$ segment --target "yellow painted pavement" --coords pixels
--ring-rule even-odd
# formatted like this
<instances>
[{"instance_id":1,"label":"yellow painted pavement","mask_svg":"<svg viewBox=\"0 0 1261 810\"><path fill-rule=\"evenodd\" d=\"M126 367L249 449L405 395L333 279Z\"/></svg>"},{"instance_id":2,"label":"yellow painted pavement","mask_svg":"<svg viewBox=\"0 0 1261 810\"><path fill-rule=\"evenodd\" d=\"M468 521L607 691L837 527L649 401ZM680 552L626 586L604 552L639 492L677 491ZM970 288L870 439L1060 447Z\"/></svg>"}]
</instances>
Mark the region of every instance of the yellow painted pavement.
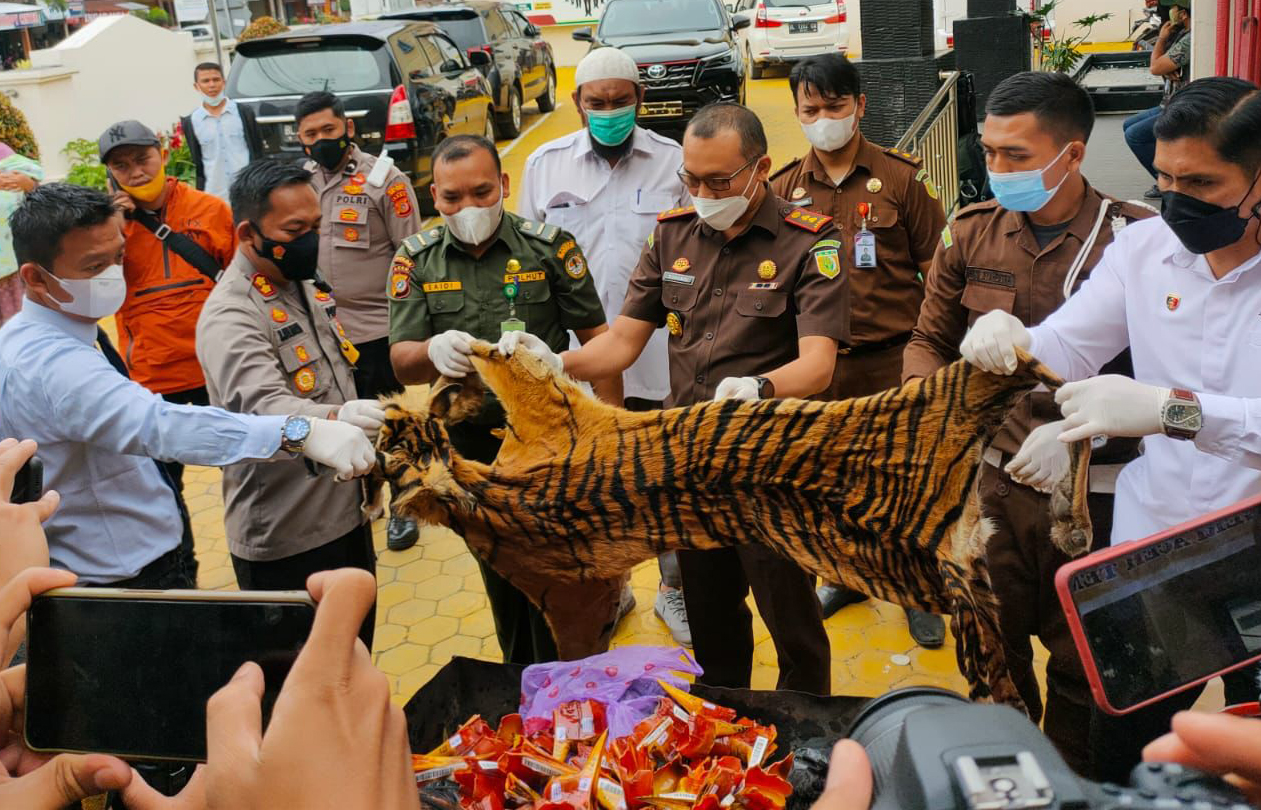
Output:
<instances>
[{"instance_id":1,"label":"yellow painted pavement","mask_svg":"<svg viewBox=\"0 0 1261 810\"><path fill-rule=\"evenodd\" d=\"M385 550L384 520L373 525L378 557L379 600L374 654L377 665L389 676L396 702L402 704L455 654L500 661L500 653L478 568L461 540L448 529L425 527L416 546L402 553ZM901 685L928 684L967 691L955 663L952 638L940 651L919 650L907 633L901 609L875 602L848 607L826 623L832 646L832 685L834 694L874 696ZM190 467L185 478L200 564L201 587L233 590L236 586L225 540L219 470ZM793 116L786 78L750 81L748 103L763 117L776 167L804 150L807 145ZM516 181L530 152L545 142L575 130L580 122L569 95L573 69L562 69L559 77L562 106L546 117L529 107L525 114L524 135L516 141L499 143L507 173ZM673 644L663 624L652 614L658 579L655 561L637 567L632 578L638 605L619 628L613 644ZM756 652L752 686L762 689L775 688L776 654L765 625L755 616Z\"/></svg>"}]
</instances>

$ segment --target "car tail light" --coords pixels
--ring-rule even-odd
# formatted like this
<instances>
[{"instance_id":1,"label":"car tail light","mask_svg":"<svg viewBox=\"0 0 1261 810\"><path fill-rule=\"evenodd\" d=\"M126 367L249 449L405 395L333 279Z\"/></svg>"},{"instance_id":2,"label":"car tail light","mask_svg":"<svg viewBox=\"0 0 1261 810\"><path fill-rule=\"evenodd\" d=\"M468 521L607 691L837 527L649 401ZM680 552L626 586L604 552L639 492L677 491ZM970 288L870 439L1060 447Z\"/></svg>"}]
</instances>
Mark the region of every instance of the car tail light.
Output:
<instances>
[{"instance_id":1,"label":"car tail light","mask_svg":"<svg viewBox=\"0 0 1261 810\"><path fill-rule=\"evenodd\" d=\"M767 14L767 10L764 4L758 3L755 19L755 27L760 28L773 28L780 27L784 24L778 20L770 19Z\"/></svg>"},{"instance_id":2,"label":"car tail light","mask_svg":"<svg viewBox=\"0 0 1261 810\"><path fill-rule=\"evenodd\" d=\"M390 99L388 108L387 121L384 138L386 142L413 139L417 137L413 115L409 103L405 86L401 85L396 87Z\"/></svg>"},{"instance_id":3,"label":"car tail light","mask_svg":"<svg viewBox=\"0 0 1261 810\"><path fill-rule=\"evenodd\" d=\"M493 50L491 45L484 45L482 46L472 46L466 49L466 53L469 54L479 51L493 56Z\"/></svg>"},{"instance_id":4,"label":"car tail light","mask_svg":"<svg viewBox=\"0 0 1261 810\"><path fill-rule=\"evenodd\" d=\"M841 0L837 0L835 14L827 17L822 21L826 24L838 24L847 22L847 8L846 3Z\"/></svg>"}]
</instances>

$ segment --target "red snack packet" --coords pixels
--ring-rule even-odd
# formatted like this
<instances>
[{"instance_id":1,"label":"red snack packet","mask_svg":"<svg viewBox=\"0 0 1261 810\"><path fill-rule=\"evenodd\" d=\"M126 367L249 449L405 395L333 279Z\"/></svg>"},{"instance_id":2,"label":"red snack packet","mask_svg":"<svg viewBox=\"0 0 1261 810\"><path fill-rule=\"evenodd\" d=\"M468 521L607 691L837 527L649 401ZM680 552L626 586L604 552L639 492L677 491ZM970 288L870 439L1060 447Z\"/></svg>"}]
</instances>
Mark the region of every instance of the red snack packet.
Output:
<instances>
[{"instance_id":1,"label":"red snack packet","mask_svg":"<svg viewBox=\"0 0 1261 810\"><path fill-rule=\"evenodd\" d=\"M607 736L607 732L601 734L581 770L574 774L568 774L555 777L549 782L542 794L542 801L536 805L537 810L592 810L594 793L603 758Z\"/></svg>"},{"instance_id":2,"label":"red snack packet","mask_svg":"<svg viewBox=\"0 0 1261 810\"><path fill-rule=\"evenodd\" d=\"M442 744L427 754L431 756L463 756L469 753L477 743L488 737L495 738L495 734L487 723L478 715L474 715L451 737Z\"/></svg>"}]
</instances>

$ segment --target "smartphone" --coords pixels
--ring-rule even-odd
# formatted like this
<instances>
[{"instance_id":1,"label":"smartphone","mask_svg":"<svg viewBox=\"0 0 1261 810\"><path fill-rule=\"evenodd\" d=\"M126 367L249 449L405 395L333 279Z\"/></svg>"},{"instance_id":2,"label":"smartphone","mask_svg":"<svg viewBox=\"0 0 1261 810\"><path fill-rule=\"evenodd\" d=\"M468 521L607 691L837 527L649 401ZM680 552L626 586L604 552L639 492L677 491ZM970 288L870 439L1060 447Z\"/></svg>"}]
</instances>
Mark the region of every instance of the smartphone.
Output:
<instances>
[{"instance_id":1,"label":"smartphone","mask_svg":"<svg viewBox=\"0 0 1261 810\"><path fill-rule=\"evenodd\" d=\"M1261 659L1261 498L1253 498L1145 539L1120 544L1066 564L1057 571L1056 587L1097 705L1110 714L1125 714Z\"/></svg>"},{"instance_id":2,"label":"smartphone","mask_svg":"<svg viewBox=\"0 0 1261 810\"><path fill-rule=\"evenodd\" d=\"M151 591L98 588L64 588L35 597L27 614L27 654L25 740L30 749L41 752L106 753L129 759L206 761L206 702L248 660L259 664L264 674L263 720L265 724L284 680L312 628L316 606L306 592Z\"/></svg>"},{"instance_id":3,"label":"smartphone","mask_svg":"<svg viewBox=\"0 0 1261 810\"><path fill-rule=\"evenodd\" d=\"M16 475L10 497L10 502L16 504L38 501L43 496L43 479L44 467L41 459L37 456L32 456L20 469Z\"/></svg>"}]
</instances>

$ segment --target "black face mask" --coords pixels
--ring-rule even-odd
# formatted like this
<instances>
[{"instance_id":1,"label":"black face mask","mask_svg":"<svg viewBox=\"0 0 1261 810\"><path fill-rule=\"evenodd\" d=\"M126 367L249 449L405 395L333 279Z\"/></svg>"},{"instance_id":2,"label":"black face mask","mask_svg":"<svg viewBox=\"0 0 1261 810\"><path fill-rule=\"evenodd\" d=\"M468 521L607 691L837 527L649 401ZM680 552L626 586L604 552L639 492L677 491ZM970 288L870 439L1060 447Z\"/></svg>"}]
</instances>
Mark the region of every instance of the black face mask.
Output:
<instances>
[{"instance_id":1,"label":"black face mask","mask_svg":"<svg viewBox=\"0 0 1261 810\"><path fill-rule=\"evenodd\" d=\"M262 240L262 246L254 248L259 256L274 263L285 279L293 281L313 280L317 275L319 246L319 233L315 229L286 242L272 240L265 236L257 225L252 225Z\"/></svg>"},{"instance_id":2,"label":"black face mask","mask_svg":"<svg viewBox=\"0 0 1261 810\"><path fill-rule=\"evenodd\" d=\"M1254 207L1249 217L1241 218L1238 214L1238 205L1231 207L1223 207L1177 192L1167 191L1162 194L1162 218L1179 239L1186 249L1194 254L1201 255L1225 248L1237 242L1242 238L1251 219L1258 216L1258 205ZM1254 179L1240 204L1250 195L1258 178Z\"/></svg>"},{"instance_id":3,"label":"black face mask","mask_svg":"<svg viewBox=\"0 0 1261 810\"><path fill-rule=\"evenodd\" d=\"M343 135L333 138L324 138L304 147L306 154L327 170L332 172L339 166L350 144L350 138L344 132Z\"/></svg>"}]
</instances>

